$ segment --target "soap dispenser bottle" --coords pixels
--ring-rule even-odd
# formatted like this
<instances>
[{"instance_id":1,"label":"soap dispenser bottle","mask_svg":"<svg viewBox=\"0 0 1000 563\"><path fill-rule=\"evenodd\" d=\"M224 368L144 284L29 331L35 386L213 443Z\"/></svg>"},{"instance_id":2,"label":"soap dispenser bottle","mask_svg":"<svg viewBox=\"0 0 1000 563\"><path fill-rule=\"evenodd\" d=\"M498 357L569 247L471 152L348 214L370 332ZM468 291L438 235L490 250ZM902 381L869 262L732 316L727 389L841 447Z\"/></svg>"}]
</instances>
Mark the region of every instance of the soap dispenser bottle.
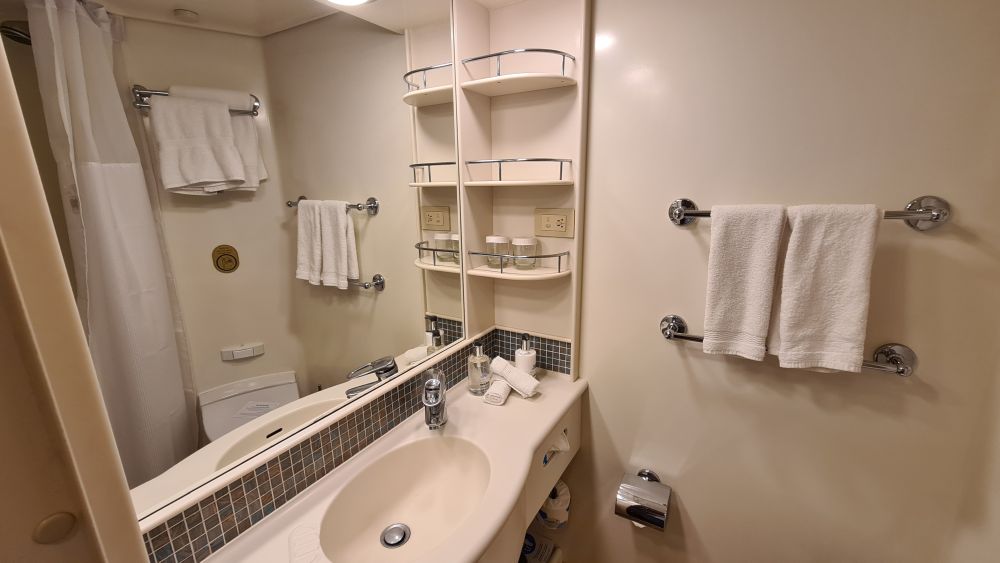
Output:
<instances>
[{"instance_id":1,"label":"soap dispenser bottle","mask_svg":"<svg viewBox=\"0 0 1000 563\"><path fill-rule=\"evenodd\" d=\"M489 356L484 353L483 346L481 341L475 341L473 345L473 351L468 360L468 384L470 393L476 396L483 396L487 391L491 381L491 375L490 360Z\"/></svg>"},{"instance_id":2,"label":"soap dispenser bottle","mask_svg":"<svg viewBox=\"0 0 1000 563\"><path fill-rule=\"evenodd\" d=\"M443 335L441 329L434 329L428 333L430 343L427 348L428 355L439 350L443 347Z\"/></svg>"},{"instance_id":3,"label":"soap dispenser bottle","mask_svg":"<svg viewBox=\"0 0 1000 563\"><path fill-rule=\"evenodd\" d=\"M520 347L515 352L515 367L530 375L534 375L536 371L537 351L531 348L529 333L522 333Z\"/></svg>"}]
</instances>

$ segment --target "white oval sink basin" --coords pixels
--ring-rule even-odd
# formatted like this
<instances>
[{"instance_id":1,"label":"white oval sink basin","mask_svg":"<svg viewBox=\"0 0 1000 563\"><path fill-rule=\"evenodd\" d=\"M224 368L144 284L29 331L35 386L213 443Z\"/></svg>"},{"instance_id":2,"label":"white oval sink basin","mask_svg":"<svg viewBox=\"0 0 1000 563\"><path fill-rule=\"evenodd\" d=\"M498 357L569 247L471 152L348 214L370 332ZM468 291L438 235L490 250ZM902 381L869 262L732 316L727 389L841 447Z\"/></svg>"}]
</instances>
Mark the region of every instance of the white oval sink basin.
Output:
<instances>
[{"instance_id":1,"label":"white oval sink basin","mask_svg":"<svg viewBox=\"0 0 1000 563\"><path fill-rule=\"evenodd\" d=\"M320 525L320 541L323 552L331 561L409 561L447 541L452 532L461 525L480 503L489 483L491 471L488 459L484 451L468 440L454 437L434 436L405 444L381 456L350 481L328 506ZM381 544L382 530L399 522L410 528L409 540L397 547L389 548Z\"/></svg>"}]
</instances>

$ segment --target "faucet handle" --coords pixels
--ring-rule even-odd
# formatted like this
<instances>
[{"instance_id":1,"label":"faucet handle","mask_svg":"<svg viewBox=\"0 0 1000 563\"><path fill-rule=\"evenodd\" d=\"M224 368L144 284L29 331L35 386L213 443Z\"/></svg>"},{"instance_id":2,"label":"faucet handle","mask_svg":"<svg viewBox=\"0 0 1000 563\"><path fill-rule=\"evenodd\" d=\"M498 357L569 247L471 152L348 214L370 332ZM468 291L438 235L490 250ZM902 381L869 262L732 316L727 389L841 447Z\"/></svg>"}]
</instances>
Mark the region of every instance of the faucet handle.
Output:
<instances>
[{"instance_id":1,"label":"faucet handle","mask_svg":"<svg viewBox=\"0 0 1000 563\"><path fill-rule=\"evenodd\" d=\"M431 378L424 383L424 387L422 399L423 404L428 407L435 407L442 403L444 399L444 395L442 392L442 384L440 380Z\"/></svg>"}]
</instances>

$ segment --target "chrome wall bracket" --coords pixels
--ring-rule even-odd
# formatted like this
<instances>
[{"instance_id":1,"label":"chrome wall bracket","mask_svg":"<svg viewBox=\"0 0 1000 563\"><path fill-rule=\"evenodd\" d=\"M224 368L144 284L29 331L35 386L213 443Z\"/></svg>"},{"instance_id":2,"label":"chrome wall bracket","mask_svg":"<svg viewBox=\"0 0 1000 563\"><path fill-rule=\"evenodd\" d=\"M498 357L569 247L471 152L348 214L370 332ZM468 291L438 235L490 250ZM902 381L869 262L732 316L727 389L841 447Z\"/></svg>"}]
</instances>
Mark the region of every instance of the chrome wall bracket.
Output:
<instances>
[{"instance_id":1,"label":"chrome wall bracket","mask_svg":"<svg viewBox=\"0 0 1000 563\"><path fill-rule=\"evenodd\" d=\"M894 374L901 377L910 377L915 370L918 358L915 352L910 348L902 344L890 343L878 347L875 351L871 362L863 362L862 367L864 369ZM688 326L684 319L677 315L667 315L660 320L660 332L666 340L682 340L700 342L704 340L704 336L688 334Z\"/></svg>"},{"instance_id":2,"label":"chrome wall bracket","mask_svg":"<svg viewBox=\"0 0 1000 563\"><path fill-rule=\"evenodd\" d=\"M355 280L348 280L349 285L354 285L366 290L374 288L377 291L381 292L385 290L386 280L381 274L375 274L372 278L372 282L363 282Z\"/></svg>"}]
</instances>

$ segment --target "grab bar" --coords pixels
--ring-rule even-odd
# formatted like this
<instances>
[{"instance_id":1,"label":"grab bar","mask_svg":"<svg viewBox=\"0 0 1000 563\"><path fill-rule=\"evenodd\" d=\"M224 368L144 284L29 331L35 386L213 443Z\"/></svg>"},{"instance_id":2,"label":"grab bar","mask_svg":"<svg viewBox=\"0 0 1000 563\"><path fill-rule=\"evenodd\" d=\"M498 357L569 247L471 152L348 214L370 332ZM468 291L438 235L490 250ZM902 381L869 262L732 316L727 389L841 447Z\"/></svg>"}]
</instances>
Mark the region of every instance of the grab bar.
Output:
<instances>
[{"instance_id":1,"label":"grab bar","mask_svg":"<svg viewBox=\"0 0 1000 563\"><path fill-rule=\"evenodd\" d=\"M896 343L890 343L878 347L874 353L872 362L863 362L862 367L865 369L894 374L901 377L908 377L912 375L916 367L917 357L912 349L904 345ZM660 332L666 340L682 340L694 342L703 342L704 336L688 334L688 326L682 317L675 315L669 315L660 320Z\"/></svg>"},{"instance_id":2,"label":"grab bar","mask_svg":"<svg viewBox=\"0 0 1000 563\"><path fill-rule=\"evenodd\" d=\"M884 211L884 219L891 220L904 220L908 226L919 231L926 231L937 227L947 222L950 218L950 204L945 200L936 196L922 196L909 202L903 211ZM711 210L699 210L694 201L686 198L681 198L672 202L668 209L668 216L671 222L678 226L684 226L696 222L698 218L711 218Z\"/></svg>"}]
</instances>

